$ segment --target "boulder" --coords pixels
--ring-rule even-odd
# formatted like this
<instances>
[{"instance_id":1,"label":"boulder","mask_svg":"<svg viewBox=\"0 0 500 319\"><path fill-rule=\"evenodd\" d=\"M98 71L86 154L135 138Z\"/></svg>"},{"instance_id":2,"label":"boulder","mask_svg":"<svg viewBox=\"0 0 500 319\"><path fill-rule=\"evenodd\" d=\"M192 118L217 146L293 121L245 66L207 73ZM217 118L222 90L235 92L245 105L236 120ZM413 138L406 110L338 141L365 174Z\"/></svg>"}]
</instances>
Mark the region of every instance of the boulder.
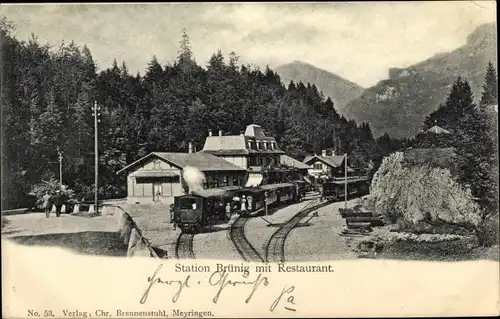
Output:
<instances>
[{"instance_id":1,"label":"boulder","mask_svg":"<svg viewBox=\"0 0 500 319\"><path fill-rule=\"evenodd\" d=\"M423 165L408 165L403 162L404 158L403 153L397 152L385 158L378 171L374 175L371 187L371 199L375 213L381 213L394 222L401 221L411 224L415 224L425 219L442 220L452 223L463 223L475 225L479 224L479 209L468 189L466 189L455 180L448 169Z\"/></svg>"}]
</instances>

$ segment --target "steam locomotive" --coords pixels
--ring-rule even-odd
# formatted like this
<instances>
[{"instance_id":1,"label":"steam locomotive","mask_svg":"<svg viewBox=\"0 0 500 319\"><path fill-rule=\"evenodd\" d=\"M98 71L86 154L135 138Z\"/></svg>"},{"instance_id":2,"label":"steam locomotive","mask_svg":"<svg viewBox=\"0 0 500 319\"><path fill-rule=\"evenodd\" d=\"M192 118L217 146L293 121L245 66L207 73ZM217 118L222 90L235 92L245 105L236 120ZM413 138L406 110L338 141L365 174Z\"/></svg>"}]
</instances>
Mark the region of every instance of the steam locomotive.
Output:
<instances>
[{"instance_id":1,"label":"steam locomotive","mask_svg":"<svg viewBox=\"0 0 500 319\"><path fill-rule=\"evenodd\" d=\"M200 232L207 226L221 220L227 219L226 211L228 204L232 213L236 212L244 216L256 216L265 212L267 202L267 208L283 204L296 202L305 195L305 188L298 182L289 183L269 184L258 187L243 187L235 186L193 191L188 195L174 197L173 212L173 221L183 232Z\"/></svg>"}]
</instances>

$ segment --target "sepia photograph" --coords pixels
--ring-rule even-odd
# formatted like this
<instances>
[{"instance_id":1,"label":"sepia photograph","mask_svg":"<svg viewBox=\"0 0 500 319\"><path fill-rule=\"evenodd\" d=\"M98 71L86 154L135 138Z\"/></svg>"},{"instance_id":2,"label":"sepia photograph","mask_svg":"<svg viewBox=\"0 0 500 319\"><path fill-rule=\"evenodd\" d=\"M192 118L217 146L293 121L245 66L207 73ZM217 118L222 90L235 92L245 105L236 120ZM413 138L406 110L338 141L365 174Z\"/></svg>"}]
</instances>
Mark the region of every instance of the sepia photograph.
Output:
<instances>
[{"instance_id":1,"label":"sepia photograph","mask_svg":"<svg viewBox=\"0 0 500 319\"><path fill-rule=\"evenodd\" d=\"M492 1L426 1L418 2L342 2L23 4L0 5L1 147L1 244L15 246L2 255L2 278L17 269L15 260L40 272L35 278L43 278L44 271L19 257L24 253L35 261L58 263L62 273L98 281L62 264L71 259L44 257L44 249L59 249L90 265L105 259L117 266L136 261L153 263L141 278L140 305L145 303L153 286L171 273L205 273L211 286L219 273L221 288L213 301L214 307L225 285L253 285L246 303L270 281L258 273L292 273L305 282L318 273L323 283L336 276L347 282L384 284L366 267L339 276L341 262L426 264L428 268L486 264L499 268L498 110L496 2ZM300 304L292 294L299 287L287 285L275 301L274 291L262 312L219 310L207 314L197 311L171 310L136 313L117 308L62 310L63 298L50 310L27 305L2 315L11 318L153 317L256 316L286 316L354 316L367 313L307 312L304 299ZM39 295L64 296L68 290L32 285ZM483 281L497 287L491 308L498 314L498 277ZM397 302L374 314L401 315ZM189 285L187 276L173 300ZM103 264L100 275L115 272ZM10 288L2 288L16 296L15 280ZM429 310L435 315L447 315L443 310Z\"/></svg>"}]
</instances>

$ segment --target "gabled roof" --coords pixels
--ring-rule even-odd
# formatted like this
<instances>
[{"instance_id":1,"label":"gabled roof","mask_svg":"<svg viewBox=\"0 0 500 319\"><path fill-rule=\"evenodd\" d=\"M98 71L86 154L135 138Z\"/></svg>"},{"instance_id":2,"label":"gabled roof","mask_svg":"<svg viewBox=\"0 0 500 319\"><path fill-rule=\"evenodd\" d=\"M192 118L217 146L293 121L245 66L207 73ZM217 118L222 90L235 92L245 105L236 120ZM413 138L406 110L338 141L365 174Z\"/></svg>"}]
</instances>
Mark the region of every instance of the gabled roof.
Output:
<instances>
[{"instance_id":1,"label":"gabled roof","mask_svg":"<svg viewBox=\"0 0 500 319\"><path fill-rule=\"evenodd\" d=\"M281 155L280 158L280 163L287 166L292 167L294 167L300 169L307 169L311 168L307 165L289 156L285 155Z\"/></svg>"},{"instance_id":2,"label":"gabled roof","mask_svg":"<svg viewBox=\"0 0 500 319\"><path fill-rule=\"evenodd\" d=\"M322 156L318 155L315 155L308 158L307 156L305 160L304 159L304 163L308 165L311 165L313 161L318 160L329 166L333 167L337 167L341 166L344 161L345 155Z\"/></svg>"},{"instance_id":3,"label":"gabled roof","mask_svg":"<svg viewBox=\"0 0 500 319\"><path fill-rule=\"evenodd\" d=\"M218 157L207 153L188 153L154 152L143 157L120 170L117 174L130 169L142 163L151 158L158 158L167 162L181 169L191 166L205 172L210 171L244 171L246 170Z\"/></svg>"},{"instance_id":4,"label":"gabled roof","mask_svg":"<svg viewBox=\"0 0 500 319\"><path fill-rule=\"evenodd\" d=\"M314 157L315 156L308 155L304 158L303 163L304 163L308 162L310 159Z\"/></svg>"},{"instance_id":5,"label":"gabled roof","mask_svg":"<svg viewBox=\"0 0 500 319\"><path fill-rule=\"evenodd\" d=\"M438 134L451 134L450 131L447 130L440 127L436 125L432 127L426 132L428 132Z\"/></svg>"}]
</instances>

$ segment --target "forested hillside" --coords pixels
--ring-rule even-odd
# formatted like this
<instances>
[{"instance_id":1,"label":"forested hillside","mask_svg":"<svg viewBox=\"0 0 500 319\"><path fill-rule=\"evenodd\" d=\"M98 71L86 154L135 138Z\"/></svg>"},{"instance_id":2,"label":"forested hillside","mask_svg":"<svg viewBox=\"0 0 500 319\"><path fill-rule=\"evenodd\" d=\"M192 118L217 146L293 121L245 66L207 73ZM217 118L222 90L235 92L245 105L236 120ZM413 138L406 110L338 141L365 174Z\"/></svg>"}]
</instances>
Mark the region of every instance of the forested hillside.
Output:
<instances>
[{"instance_id":1,"label":"forested hillside","mask_svg":"<svg viewBox=\"0 0 500 319\"><path fill-rule=\"evenodd\" d=\"M2 209L27 206L30 199L27 195L33 185L51 176L58 177L59 168L58 151L63 155L63 182L73 188L80 198L91 196L94 175L94 128L91 108L96 100L100 108L99 139L99 192L101 198L124 196L125 184L123 176L117 176L116 172L125 165L152 151L187 152L188 141L193 141L198 150L202 148L208 129L221 130L228 134L237 134L249 124L254 123L261 125L267 134L275 136L279 145L288 155L301 160L308 154L336 146L338 152L348 152L353 164L365 165L371 160L379 157L369 126L346 120L337 113L331 100L323 99L314 85L292 82L284 88L278 75L270 68L262 71L239 63L237 55L232 52L226 60L221 52L214 53L207 65L201 66L196 63L191 51L188 34L183 33L178 58L164 65L153 56L144 74L130 74L125 63L114 62L112 67L99 72L90 50L86 47L79 47L72 42L65 42L54 48L38 42L35 35L26 42L16 39L12 34L13 27L4 17L0 29L1 56L2 142Z\"/></svg>"},{"instance_id":2,"label":"forested hillside","mask_svg":"<svg viewBox=\"0 0 500 319\"><path fill-rule=\"evenodd\" d=\"M313 83L322 91L325 97L330 97L334 102L336 106L336 110L341 114L344 114L344 107L351 101L359 97L362 93L364 88L352 82L337 75L304 62L300 61L293 61L293 62L276 67L276 71L281 77L283 82L287 83L290 81L299 81Z\"/></svg>"}]
</instances>

